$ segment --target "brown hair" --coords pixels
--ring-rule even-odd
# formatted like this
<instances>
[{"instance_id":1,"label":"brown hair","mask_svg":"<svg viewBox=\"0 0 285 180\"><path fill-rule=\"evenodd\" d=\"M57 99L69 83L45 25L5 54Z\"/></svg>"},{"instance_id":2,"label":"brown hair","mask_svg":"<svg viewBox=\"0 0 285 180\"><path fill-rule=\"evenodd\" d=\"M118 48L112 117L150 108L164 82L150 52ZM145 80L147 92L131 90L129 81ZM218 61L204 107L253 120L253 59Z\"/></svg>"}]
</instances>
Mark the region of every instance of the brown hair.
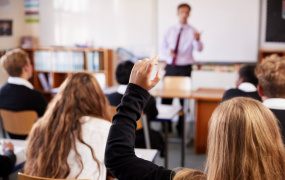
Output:
<instances>
[{"instance_id":1,"label":"brown hair","mask_svg":"<svg viewBox=\"0 0 285 180\"><path fill-rule=\"evenodd\" d=\"M260 64L257 67L255 71L257 77L259 82L259 84L262 88L265 96L269 98L285 98L285 56L281 57L275 54L268 57L264 58Z\"/></svg>"},{"instance_id":2,"label":"brown hair","mask_svg":"<svg viewBox=\"0 0 285 180\"><path fill-rule=\"evenodd\" d=\"M18 48L7 52L4 56L1 57L1 65L6 71L9 75L13 77L17 77L21 76L23 67L28 64L29 58L26 52Z\"/></svg>"},{"instance_id":3,"label":"brown hair","mask_svg":"<svg viewBox=\"0 0 285 180\"><path fill-rule=\"evenodd\" d=\"M92 74L86 73L77 73L68 78L62 85L58 93L49 105L47 110L43 117L35 124L28 138L27 159L25 164L24 171L27 174L35 176L51 178L66 178L70 173L70 168L67 161L68 156L71 149L74 149L76 154L77 159L81 166L81 170L77 176L79 176L84 166L81 157L76 148L76 140L89 147L92 153L94 162L96 160L100 173L100 164L95 156L94 151L91 146L87 144L83 141L80 119L84 116L88 116L97 117L111 122L111 119L108 110L108 101L102 91L98 83Z\"/></svg>"},{"instance_id":4,"label":"brown hair","mask_svg":"<svg viewBox=\"0 0 285 180\"><path fill-rule=\"evenodd\" d=\"M190 12L191 10L191 6L188 4L185 3L178 5L177 11L178 10L181 8L184 8L185 7L189 9Z\"/></svg>"},{"instance_id":5,"label":"brown hair","mask_svg":"<svg viewBox=\"0 0 285 180\"><path fill-rule=\"evenodd\" d=\"M222 103L218 106L212 115L209 125L208 144L208 154L205 171L208 177L204 176L200 179L223 180L234 180L238 179L245 180L258 180L262 179L267 180L281 180L285 179L285 154L284 145L280 134L280 130L276 119L272 112L258 101L250 98L238 97ZM180 177L180 173L178 172L176 177ZM184 178L177 178L174 180L181 180Z\"/></svg>"}]
</instances>

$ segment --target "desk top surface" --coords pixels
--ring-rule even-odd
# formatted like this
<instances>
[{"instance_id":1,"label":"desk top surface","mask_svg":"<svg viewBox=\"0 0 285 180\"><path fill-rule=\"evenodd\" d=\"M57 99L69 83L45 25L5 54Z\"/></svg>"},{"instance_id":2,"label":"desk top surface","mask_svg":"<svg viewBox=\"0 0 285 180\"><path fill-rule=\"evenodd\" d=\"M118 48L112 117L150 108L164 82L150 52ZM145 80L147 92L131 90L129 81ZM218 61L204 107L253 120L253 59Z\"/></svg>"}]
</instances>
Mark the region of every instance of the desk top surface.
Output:
<instances>
[{"instance_id":1,"label":"desk top surface","mask_svg":"<svg viewBox=\"0 0 285 180\"><path fill-rule=\"evenodd\" d=\"M6 139L4 139L0 138L0 140L9 141L13 143L15 150L15 152L14 152L17 158L17 160L15 164L16 165L20 164L26 161L26 154L27 142L24 140ZM153 162L156 157L158 150L154 149L143 149L135 148L135 154L139 157L146 160L151 161ZM0 146L1 148L1 144Z\"/></svg>"},{"instance_id":2,"label":"desk top surface","mask_svg":"<svg viewBox=\"0 0 285 180\"><path fill-rule=\"evenodd\" d=\"M220 101L222 98L225 91L224 89L206 89L203 88L193 91L177 90L179 91L169 90L158 89L152 90L150 91L151 95L155 97L170 98L180 98L184 99L188 98L192 99L201 100Z\"/></svg>"},{"instance_id":3,"label":"desk top surface","mask_svg":"<svg viewBox=\"0 0 285 180\"><path fill-rule=\"evenodd\" d=\"M223 89L202 89L202 88L195 91L192 91L191 97L190 98L198 100L220 101L221 101L222 98L224 93L225 93L225 90Z\"/></svg>"}]
</instances>

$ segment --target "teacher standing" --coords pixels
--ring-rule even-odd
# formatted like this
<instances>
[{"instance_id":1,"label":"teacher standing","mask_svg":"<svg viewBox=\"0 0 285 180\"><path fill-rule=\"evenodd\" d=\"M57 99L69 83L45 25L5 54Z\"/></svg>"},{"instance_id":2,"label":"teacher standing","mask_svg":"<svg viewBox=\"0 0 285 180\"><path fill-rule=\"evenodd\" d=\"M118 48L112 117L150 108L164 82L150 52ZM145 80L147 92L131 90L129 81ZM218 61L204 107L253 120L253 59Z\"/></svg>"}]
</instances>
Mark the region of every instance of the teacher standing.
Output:
<instances>
[{"instance_id":1,"label":"teacher standing","mask_svg":"<svg viewBox=\"0 0 285 180\"><path fill-rule=\"evenodd\" d=\"M164 55L167 57L166 61L167 63L165 76L191 76L192 65L195 61L193 57L193 50L203 51L203 46L200 40L200 36L201 34L196 31L192 26L188 24L187 20L188 20L190 14L191 8L188 4L181 4L178 6L178 10L177 14L179 19L179 23L170 28L167 32L164 38L163 43L163 47L162 47Z\"/></svg>"}]
</instances>

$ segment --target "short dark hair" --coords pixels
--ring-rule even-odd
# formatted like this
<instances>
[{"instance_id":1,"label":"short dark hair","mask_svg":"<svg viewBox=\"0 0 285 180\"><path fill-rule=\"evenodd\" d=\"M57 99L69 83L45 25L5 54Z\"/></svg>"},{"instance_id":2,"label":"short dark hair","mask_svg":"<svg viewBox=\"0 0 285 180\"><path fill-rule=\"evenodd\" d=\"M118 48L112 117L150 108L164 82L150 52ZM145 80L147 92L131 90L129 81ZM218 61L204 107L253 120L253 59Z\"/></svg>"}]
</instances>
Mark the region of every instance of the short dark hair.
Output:
<instances>
[{"instance_id":1,"label":"short dark hair","mask_svg":"<svg viewBox=\"0 0 285 180\"><path fill-rule=\"evenodd\" d=\"M239 71L239 77L244 79L244 82L248 82L255 85L256 87L258 84L258 80L255 74L255 70L256 66L254 65L246 65L242 67Z\"/></svg>"},{"instance_id":2,"label":"short dark hair","mask_svg":"<svg viewBox=\"0 0 285 180\"><path fill-rule=\"evenodd\" d=\"M179 5L177 9L178 10L181 8L186 7L190 10L188 11L191 11L191 6L189 4L183 3Z\"/></svg>"},{"instance_id":3,"label":"short dark hair","mask_svg":"<svg viewBox=\"0 0 285 180\"><path fill-rule=\"evenodd\" d=\"M133 67L134 65L134 63L130 61L124 61L122 62L117 66L116 71L116 79L119 84L127 85L129 82L130 75Z\"/></svg>"}]
</instances>

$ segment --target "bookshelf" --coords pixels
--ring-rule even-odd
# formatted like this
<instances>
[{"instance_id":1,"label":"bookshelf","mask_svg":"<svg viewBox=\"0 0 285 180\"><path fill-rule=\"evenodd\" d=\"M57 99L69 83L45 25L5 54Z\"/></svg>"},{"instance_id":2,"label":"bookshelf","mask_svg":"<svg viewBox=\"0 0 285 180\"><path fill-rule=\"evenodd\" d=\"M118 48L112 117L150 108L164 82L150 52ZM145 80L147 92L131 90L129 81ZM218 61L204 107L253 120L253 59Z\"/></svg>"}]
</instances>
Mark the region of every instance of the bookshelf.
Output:
<instances>
[{"instance_id":1,"label":"bookshelf","mask_svg":"<svg viewBox=\"0 0 285 180\"><path fill-rule=\"evenodd\" d=\"M280 56L285 56L285 50L260 50L259 53L259 63L263 60L261 59L265 59L264 58L273 54L276 54Z\"/></svg>"},{"instance_id":2,"label":"bookshelf","mask_svg":"<svg viewBox=\"0 0 285 180\"><path fill-rule=\"evenodd\" d=\"M35 89L41 91L49 102L53 96L51 89L59 87L66 78L71 75L77 72L90 72L94 74L94 75L100 73L105 75L106 81L106 86L113 86L112 50L108 49L97 49L87 48L83 49L79 48L69 48L41 47L43 48L22 49L27 52L31 60L31 62L34 68L33 78L29 81L34 85ZM47 86L43 86L39 78L43 78L47 81Z\"/></svg>"}]
</instances>

